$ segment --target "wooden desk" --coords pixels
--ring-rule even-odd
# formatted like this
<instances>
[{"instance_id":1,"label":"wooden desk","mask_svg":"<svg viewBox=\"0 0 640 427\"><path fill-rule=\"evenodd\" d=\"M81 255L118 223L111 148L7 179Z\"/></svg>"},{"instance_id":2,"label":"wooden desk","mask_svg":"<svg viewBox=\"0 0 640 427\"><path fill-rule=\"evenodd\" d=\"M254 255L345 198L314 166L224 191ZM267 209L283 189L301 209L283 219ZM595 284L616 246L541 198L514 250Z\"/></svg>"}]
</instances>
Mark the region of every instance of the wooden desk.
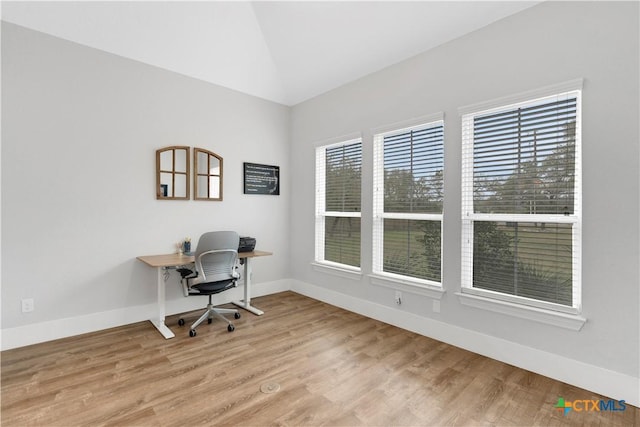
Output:
<instances>
[{"instance_id":1,"label":"wooden desk","mask_svg":"<svg viewBox=\"0 0 640 427\"><path fill-rule=\"evenodd\" d=\"M137 259L148 265L157 269L157 316L149 320L167 340L175 336L171 330L165 324L165 301L166 297L165 293L164 272L169 269L188 264L193 263L196 258L192 255L177 254L169 254L142 256L138 256ZM271 252L261 251L253 251L251 252L238 252L238 258L244 261L244 300L240 301L233 301L234 304L257 315L262 315L264 312L250 305L251 296L250 291L251 283L251 259L256 257L273 255Z\"/></svg>"}]
</instances>

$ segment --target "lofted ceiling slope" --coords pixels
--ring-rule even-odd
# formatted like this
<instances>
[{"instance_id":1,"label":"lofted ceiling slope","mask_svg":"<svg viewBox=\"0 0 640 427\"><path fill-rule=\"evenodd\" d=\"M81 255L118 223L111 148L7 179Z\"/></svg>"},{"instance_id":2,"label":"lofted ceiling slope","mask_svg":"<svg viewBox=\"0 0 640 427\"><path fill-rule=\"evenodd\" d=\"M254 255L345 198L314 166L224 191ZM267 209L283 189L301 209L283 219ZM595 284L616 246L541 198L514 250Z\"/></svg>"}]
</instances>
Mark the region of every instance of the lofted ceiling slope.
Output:
<instances>
[{"instance_id":1,"label":"lofted ceiling slope","mask_svg":"<svg viewBox=\"0 0 640 427\"><path fill-rule=\"evenodd\" d=\"M139 1L14 2L2 1L2 20L95 48L286 105L294 105L442 44L539 3L540 1L357 1L281 1L233 1L159 2Z\"/></svg>"}]
</instances>

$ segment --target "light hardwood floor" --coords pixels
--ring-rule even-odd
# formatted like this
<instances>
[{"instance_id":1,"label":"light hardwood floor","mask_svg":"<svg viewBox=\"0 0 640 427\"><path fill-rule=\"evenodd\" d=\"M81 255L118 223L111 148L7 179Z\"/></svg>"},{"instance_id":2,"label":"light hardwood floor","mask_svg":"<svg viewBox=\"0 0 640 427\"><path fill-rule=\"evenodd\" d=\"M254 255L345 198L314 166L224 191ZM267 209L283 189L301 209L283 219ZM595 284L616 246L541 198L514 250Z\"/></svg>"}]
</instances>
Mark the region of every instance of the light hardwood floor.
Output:
<instances>
[{"instance_id":1,"label":"light hardwood floor","mask_svg":"<svg viewBox=\"0 0 640 427\"><path fill-rule=\"evenodd\" d=\"M609 399L583 390L290 292L255 298L254 304L266 311L260 318L244 311L232 334L221 321L201 325L195 338L188 337L188 327L177 327L177 316L169 317L167 323L176 333L176 339L164 340L148 321L103 331L2 352L1 426L112 426L287 425L385 426L496 425L539 426L582 425L622 426L640 425L640 410L629 405L624 412L569 412L566 416L554 407L560 396L567 401ZM281 389L274 393L263 393L260 386L278 384Z\"/></svg>"}]
</instances>

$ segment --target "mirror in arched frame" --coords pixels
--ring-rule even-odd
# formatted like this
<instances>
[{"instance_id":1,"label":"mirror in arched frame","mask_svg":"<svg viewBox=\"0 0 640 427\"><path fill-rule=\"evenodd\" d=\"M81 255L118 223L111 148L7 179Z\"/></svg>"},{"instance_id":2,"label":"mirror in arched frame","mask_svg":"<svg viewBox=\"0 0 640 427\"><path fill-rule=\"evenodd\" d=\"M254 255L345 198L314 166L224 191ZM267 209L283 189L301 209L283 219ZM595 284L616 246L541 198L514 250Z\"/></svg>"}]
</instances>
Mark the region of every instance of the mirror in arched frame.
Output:
<instances>
[{"instance_id":1,"label":"mirror in arched frame","mask_svg":"<svg viewBox=\"0 0 640 427\"><path fill-rule=\"evenodd\" d=\"M159 149L156 152L156 195L158 200L188 200L190 196L189 188L190 170L190 147L186 146L172 146Z\"/></svg>"},{"instance_id":2,"label":"mirror in arched frame","mask_svg":"<svg viewBox=\"0 0 640 427\"><path fill-rule=\"evenodd\" d=\"M223 158L212 152L199 148L194 148L194 200L222 201L223 197Z\"/></svg>"}]
</instances>

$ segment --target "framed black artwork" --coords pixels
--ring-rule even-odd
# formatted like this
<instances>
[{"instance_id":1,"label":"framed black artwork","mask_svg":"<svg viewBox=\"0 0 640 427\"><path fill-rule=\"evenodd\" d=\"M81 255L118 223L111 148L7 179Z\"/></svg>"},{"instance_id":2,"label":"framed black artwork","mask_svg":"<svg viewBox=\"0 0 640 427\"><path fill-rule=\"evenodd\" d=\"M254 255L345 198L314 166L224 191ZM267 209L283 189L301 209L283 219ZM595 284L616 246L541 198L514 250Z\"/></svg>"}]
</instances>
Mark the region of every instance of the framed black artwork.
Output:
<instances>
[{"instance_id":1,"label":"framed black artwork","mask_svg":"<svg viewBox=\"0 0 640 427\"><path fill-rule=\"evenodd\" d=\"M279 166L266 165L244 162L244 194L280 195L280 170Z\"/></svg>"}]
</instances>

